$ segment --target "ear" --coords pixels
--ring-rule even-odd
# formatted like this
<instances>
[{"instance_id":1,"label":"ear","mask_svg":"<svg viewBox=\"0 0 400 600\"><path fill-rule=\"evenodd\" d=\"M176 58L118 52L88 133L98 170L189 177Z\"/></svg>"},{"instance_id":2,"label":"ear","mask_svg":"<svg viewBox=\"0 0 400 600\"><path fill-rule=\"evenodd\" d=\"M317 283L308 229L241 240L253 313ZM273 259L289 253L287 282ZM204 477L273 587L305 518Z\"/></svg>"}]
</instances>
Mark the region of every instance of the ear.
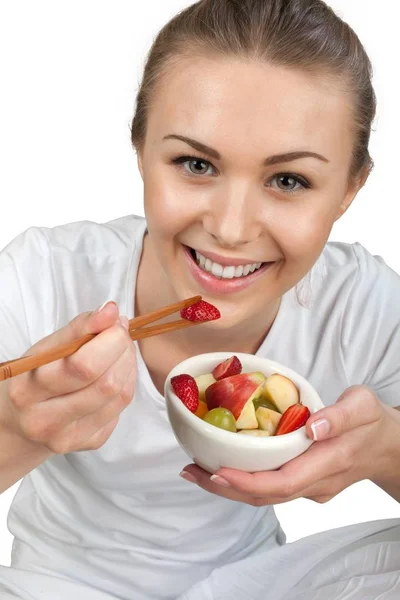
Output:
<instances>
[{"instance_id":1,"label":"ear","mask_svg":"<svg viewBox=\"0 0 400 600\"><path fill-rule=\"evenodd\" d=\"M357 177L351 179L348 186L346 195L343 200L341 204L337 215L335 221L339 220L342 215L346 212L359 192L366 183L370 174L372 167L370 166L366 166Z\"/></svg>"}]
</instances>

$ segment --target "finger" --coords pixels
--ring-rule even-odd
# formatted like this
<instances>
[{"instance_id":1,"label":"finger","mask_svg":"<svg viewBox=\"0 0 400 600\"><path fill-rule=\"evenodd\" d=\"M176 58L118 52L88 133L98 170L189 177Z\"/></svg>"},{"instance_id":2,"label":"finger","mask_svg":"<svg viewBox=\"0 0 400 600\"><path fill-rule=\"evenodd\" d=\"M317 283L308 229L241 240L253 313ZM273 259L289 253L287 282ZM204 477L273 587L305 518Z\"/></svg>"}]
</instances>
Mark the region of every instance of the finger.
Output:
<instances>
[{"instance_id":1,"label":"finger","mask_svg":"<svg viewBox=\"0 0 400 600\"><path fill-rule=\"evenodd\" d=\"M354 478L350 478L347 474L341 474L337 475L334 475L323 480L302 491L302 497L318 503L325 503L340 493L354 482Z\"/></svg>"},{"instance_id":2,"label":"finger","mask_svg":"<svg viewBox=\"0 0 400 600\"><path fill-rule=\"evenodd\" d=\"M84 443L82 445L77 451L81 452L89 450L95 450L101 448L109 438L117 426L120 418L115 418L104 427L98 431Z\"/></svg>"},{"instance_id":3,"label":"finger","mask_svg":"<svg viewBox=\"0 0 400 600\"><path fill-rule=\"evenodd\" d=\"M342 491L348 484L338 485L338 476L332 476L309 487L291 496L283 497L276 497L268 494L261 497L253 496L250 494L244 494L232 488L226 488L216 484L210 477L210 474L204 471L195 465L189 465L184 468L184 473L188 473L191 477L188 481L195 483L207 491L228 499L237 501L260 507L270 505L277 505L292 501L299 498L306 498L321 503L325 502Z\"/></svg>"},{"instance_id":4,"label":"finger","mask_svg":"<svg viewBox=\"0 0 400 600\"><path fill-rule=\"evenodd\" d=\"M340 475L333 475L315 483L309 487L301 490L290 496L284 497L275 497L270 495L262 497L254 497L254 505L277 505L292 501L300 498L304 498L319 503L325 503L341 492L347 487L353 483L353 480L347 480Z\"/></svg>"},{"instance_id":5,"label":"finger","mask_svg":"<svg viewBox=\"0 0 400 600\"><path fill-rule=\"evenodd\" d=\"M250 473L224 468L220 469L213 477L213 481L220 485L233 487L236 491L260 498L264 497L292 499L300 496L304 490L321 480L343 471L347 471L351 465L351 453L346 451L347 445L340 439L334 438L312 446L302 455L287 463L277 471Z\"/></svg>"},{"instance_id":6,"label":"finger","mask_svg":"<svg viewBox=\"0 0 400 600\"><path fill-rule=\"evenodd\" d=\"M95 382L83 389L72 393L53 398L45 402L36 403L26 409L20 418L20 427L30 438L34 437L37 442L44 443L48 437L55 434L72 422L98 411L107 404L122 391L133 370L136 375L136 361L130 350L126 350L113 366L109 369Z\"/></svg>"},{"instance_id":7,"label":"finger","mask_svg":"<svg viewBox=\"0 0 400 600\"><path fill-rule=\"evenodd\" d=\"M364 386L354 386L347 389L339 398L335 405L322 409L310 417L306 425L306 431L308 436L315 441L325 440L326 439L339 436L356 428L371 424L378 421L382 417L383 413L379 399L370 389Z\"/></svg>"},{"instance_id":8,"label":"finger","mask_svg":"<svg viewBox=\"0 0 400 600\"><path fill-rule=\"evenodd\" d=\"M77 451L88 446L92 448L93 440L97 435L97 441L100 442L108 431L110 435L117 424L120 415L130 403L133 396L134 380L133 371L120 394L114 398L100 409L82 418L72 422L65 428L51 438L46 445L51 450L58 454L64 454ZM111 424L115 422L113 428Z\"/></svg>"},{"instance_id":9,"label":"finger","mask_svg":"<svg viewBox=\"0 0 400 600\"><path fill-rule=\"evenodd\" d=\"M55 346L65 344L87 334L97 334L116 323L119 317L119 309L115 302L111 301L106 303L94 311L81 313L63 327L40 340L29 349L23 356L34 355L50 350Z\"/></svg>"},{"instance_id":10,"label":"finger","mask_svg":"<svg viewBox=\"0 0 400 600\"><path fill-rule=\"evenodd\" d=\"M225 488L218 485L210 479L210 474L205 471L196 465L192 464L186 466L182 472L181 476L188 481L196 484L203 489L208 492L230 500L252 505L256 505L257 500L249 495L240 493L232 488ZM188 478L182 474L189 474L189 478Z\"/></svg>"},{"instance_id":11,"label":"finger","mask_svg":"<svg viewBox=\"0 0 400 600\"><path fill-rule=\"evenodd\" d=\"M117 322L119 315L119 311L115 302L108 302L95 311L79 314L69 323L64 327L42 339L31 347L23 356L36 355L50 350L56 346L65 344L87 334L96 334L113 325ZM16 399L20 399L23 406L23 392L26 387L32 384L35 386L38 377L47 373L48 379L56 382L60 380L60 364L62 364L62 359L44 366L37 370L31 371L9 380L9 389L12 396ZM31 396L35 395L36 386L29 391L27 396ZM66 393L71 390L66 388L58 393Z\"/></svg>"},{"instance_id":12,"label":"finger","mask_svg":"<svg viewBox=\"0 0 400 600\"><path fill-rule=\"evenodd\" d=\"M16 376L13 388L9 387L9 392L15 403L20 408L58 396L70 393L86 387L101 377L122 355L128 348L133 346L127 331L118 321L116 324L100 333L92 340L83 346L71 356L49 364L26 374L25 380Z\"/></svg>"}]
</instances>

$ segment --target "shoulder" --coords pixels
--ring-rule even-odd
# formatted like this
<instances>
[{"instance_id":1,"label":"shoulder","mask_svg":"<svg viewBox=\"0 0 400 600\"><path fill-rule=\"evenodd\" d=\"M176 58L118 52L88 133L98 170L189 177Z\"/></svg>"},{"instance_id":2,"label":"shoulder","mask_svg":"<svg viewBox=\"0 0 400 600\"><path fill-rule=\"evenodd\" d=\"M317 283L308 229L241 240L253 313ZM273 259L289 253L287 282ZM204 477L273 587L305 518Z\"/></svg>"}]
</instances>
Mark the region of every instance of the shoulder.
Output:
<instances>
[{"instance_id":1,"label":"shoulder","mask_svg":"<svg viewBox=\"0 0 400 600\"><path fill-rule=\"evenodd\" d=\"M394 406L399 405L400 381L400 276L386 264L382 257L373 255L359 244L333 244L326 247L327 281L327 291L331 287L336 290L341 288L342 300L339 291L336 295L339 312L338 329L344 369L347 374L349 384L361 383L369 386L377 392L382 401ZM336 277L331 276L336 271Z\"/></svg>"},{"instance_id":2,"label":"shoulder","mask_svg":"<svg viewBox=\"0 0 400 600\"><path fill-rule=\"evenodd\" d=\"M321 257L323 274L316 283L316 294L314 300L314 312L322 311L331 318L335 320L337 326L341 332L341 343L345 346L349 345L355 338L367 340L368 336L374 333L380 335L384 332L397 327L400 322L400 276L386 264L382 257L373 255L360 244L328 243Z\"/></svg>"},{"instance_id":3,"label":"shoulder","mask_svg":"<svg viewBox=\"0 0 400 600\"><path fill-rule=\"evenodd\" d=\"M371 270L375 273L384 266L386 267L386 264L380 256L374 256L365 248L361 244L357 243L352 244L339 242L329 242L326 245L322 254L322 258L329 274L333 275L338 269L342 270L347 276L352 275L358 276L367 274Z\"/></svg>"},{"instance_id":4,"label":"shoulder","mask_svg":"<svg viewBox=\"0 0 400 600\"><path fill-rule=\"evenodd\" d=\"M349 271L357 272L358 275L370 275L374 276L391 271L397 277L396 273L389 268L384 260L381 256L373 255L364 247L358 242L353 244L338 242L330 242L326 245L322 256L326 263L327 267L332 269L345 267Z\"/></svg>"},{"instance_id":5,"label":"shoulder","mask_svg":"<svg viewBox=\"0 0 400 600\"><path fill-rule=\"evenodd\" d=\"M0 253L0 272L4 272L8 268L36 262L42 263L58 253L90 256L108 253L131 252L133 247L141 245L141 238L146 227L145 220L141 217L130 215L104 223L99 223L88 221L81 221L59 225L52 228L44 227L31 227L12 240Z\"/></svg>"},{"instance_id":6,"label":"shoulder","mask_svg":"<svg viewBox=\"0 0 400 600\"><path fill-rule=\"evenodd\" d=\"M65 251L87 256L94 254L100 254L131 251L133 246L141 244L141 236L146 226L143 218L132 215L128 215L115 220L103 223L88 221L80 221L57 226L53 228L41 228L39 233L46 238L49 248L54 251Z\"/></svg>"},{"instance_id":7,"label":"shoulder","mask_svg":"<svg viewBox=\"0 0 400 600\"><path fill-rule=\"evenodd\" d=\"M380 310L382 303L399 305L400 297L400 277L394 270L389 267L381 256L373 255L359 243L349 244L335 242L327 244L322 256L325 274L322 288L325 294L332 295L349 312L360 309L367 304L371 310L376 306L376 310Z\"/></svg>"},{"instance_id":8,"label":"shoulder","mask_svg":"<svg viewBox=\"0 0 400 600\"><path fill-rule=\"evenodd\" d=\"M65 244L73 249L77 249L76 240L79 239L84 245L84 249L90 249L93 242L108 243L122 246L131 245L145 226L145 222L143 218L132 215L128 215L105 223L100 223L89 221L83 221L65 224L46 230L46 234L49 240L55 244Z\"/></svg>"},{"instance_id":9,"label":"shoulder","mask_svg":"<svg viewBox=\"0 0 400 600\"><path fill-rule=\"evenodd\" d=\"M91 310L106 299L124 299L130 267L141 252L142 240L146 227L145 219L139 217L128 216L105 223L83 221L61 225L52 228L32 227L14 238L0 253L0 284L2 291L0 299L0 322L12 322L11 314L15 323L25 321L25 328L29 334L30 345L68 322L79 312Z\"/></svg>"}]
</instances>

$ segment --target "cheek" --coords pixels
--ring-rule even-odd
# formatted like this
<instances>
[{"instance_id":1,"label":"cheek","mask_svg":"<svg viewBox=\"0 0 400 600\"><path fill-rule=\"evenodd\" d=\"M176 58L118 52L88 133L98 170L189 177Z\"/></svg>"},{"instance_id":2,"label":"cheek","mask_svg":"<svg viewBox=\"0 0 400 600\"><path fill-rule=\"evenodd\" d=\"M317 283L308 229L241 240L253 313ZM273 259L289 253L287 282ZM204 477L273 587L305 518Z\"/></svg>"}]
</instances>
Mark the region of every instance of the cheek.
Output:
<instances>
[{"instance_id":1,"label":"cheek","mask_svg":"<svg viewBox=\"0 0 400 600\"><path fill-rule=\"evenodd\" d=\"M315 203L303 203L296 206L295 204L287 209L277 220L276 235L276 239L280 246L287 261L298 264L302 263L311 266L323 249L329 237L335 218L336 212L330 203L325 203L321 201L319 204Z\"/></svg>"},{"instance_id":2,"label":"cheek","mask_svg":"<svg viewBox=\"0 0 400 600\"><path fill-rule=\"evenodd\" d=\"M150 229L154 232L163 237L170 237L180 232L184 227L188 225L193 214L193 204L185 194L170 183L161 168L158 174L155 168L151 175L144 177L144 206L146 218Z\"/></svg>"}]
</instances>

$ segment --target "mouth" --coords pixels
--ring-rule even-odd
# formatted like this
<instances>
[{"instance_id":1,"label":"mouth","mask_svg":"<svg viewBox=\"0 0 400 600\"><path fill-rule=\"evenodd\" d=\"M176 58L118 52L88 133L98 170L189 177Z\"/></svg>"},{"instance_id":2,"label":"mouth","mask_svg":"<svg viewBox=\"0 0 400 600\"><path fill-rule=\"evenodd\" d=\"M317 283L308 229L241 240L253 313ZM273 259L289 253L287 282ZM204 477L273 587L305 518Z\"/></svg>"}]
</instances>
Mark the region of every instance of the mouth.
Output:
<instances>
[{"instance_id":1,"label":"mouth","mask_svg":"<svg viewBox=\"0 0 400 600\"><path fill-rule=\"evenodd\" d=\"M213 261L190 247L191 256L198 266L204 271L210 273L216 278L230 280L236 278L241 278L246 277L257 271L266 264L261 262L253 263L245 263L238 265L231 264L226 266ZM235 261L231 260L232 264Z\"/></svg>"},{"instance_id":2,"label":"mouth","mask_svg":"<svg viewBox=\"0 0 400 600\"><path fill-rule=\"evenodd\" d=\"M190 247L184 245L185 256L189 264L189 267L194 278L207 292L219 294L220 293L230 293L243 290L251 285L276 263L276 261L266 262L251 262L239 261L235 259L220 259L223 264L211 259L215 256L209 257Z\"/></svg>"}]
</instances>

